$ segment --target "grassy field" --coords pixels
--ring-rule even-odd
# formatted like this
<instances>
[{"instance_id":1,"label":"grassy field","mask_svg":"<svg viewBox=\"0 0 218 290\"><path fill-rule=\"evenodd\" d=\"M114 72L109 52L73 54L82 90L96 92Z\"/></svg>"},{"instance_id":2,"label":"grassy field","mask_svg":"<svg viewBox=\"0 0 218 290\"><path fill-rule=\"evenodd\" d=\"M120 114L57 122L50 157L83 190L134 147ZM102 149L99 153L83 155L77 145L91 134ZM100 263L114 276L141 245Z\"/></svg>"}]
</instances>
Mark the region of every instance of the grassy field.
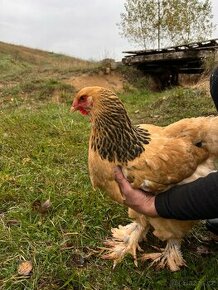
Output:
<instances>
[{"instance_id":1,"label":"grassy field","mask_svg":"<svg viewBox=\"0 0 218 290\"><path fill-rule=\"evenodd\" d=\"M112 271L112 263L101 259L98 248L103 246L103 241L110 236L110 228L129 223L127 209L116 204L101 192L92 189L87 168L87 147L90 129L89 120L77 114L69 113L70 103L74 92L73 88L62 81L68 76L64 72L57 77L56 71L51 68L48 75L34 75L37 66L22 75L19 69L16 73L12 62L8 62L7 69L1 72L0 81L3 85L0 88L0 151L0 289L9 290L39 290L68 289L79 290L86 289L105 290L176 289L218 289L218 263L217 244L212 240L207 239L208 235L203 225L196 228L186 239L183 244L183 250L188 266L177 273L171 273L167 270L156 270L148 267L148 263L139 262L138 268L135 267L132 258L128 257ZM165 125L184 117L216 114L210 97L202 90L177 88L160 93L152 93L146 90L127 92L120 95L134 123L144 122ZM31 261L33 266L31 276L18 275L18 266L24 260ZM150 235L149 240L151 245L161 246L162 244ZM147 250L147 244L143 241L142 248ZM53 99L58 95L58 102Z\"/></svg>"}]
</instances>

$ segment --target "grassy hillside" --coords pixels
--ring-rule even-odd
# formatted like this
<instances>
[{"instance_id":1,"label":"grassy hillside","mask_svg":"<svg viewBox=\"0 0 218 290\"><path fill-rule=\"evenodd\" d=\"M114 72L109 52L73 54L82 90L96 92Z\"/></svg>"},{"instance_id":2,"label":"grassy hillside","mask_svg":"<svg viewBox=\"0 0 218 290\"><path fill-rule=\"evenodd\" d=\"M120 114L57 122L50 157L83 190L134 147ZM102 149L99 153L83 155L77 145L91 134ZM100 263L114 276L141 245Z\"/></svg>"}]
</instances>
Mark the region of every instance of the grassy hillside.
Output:
<instances>
[{"instance_id":1,"label":"grassy hillside","mask_svg":"<svg viewBox=\"0 0 218 290\"><path fill-rule=\"evenodd\" d=\"M99 67L98 63L83 60L67 56L24 47L0 42L0 92L1 96L0 101L0 105L2 108L20 105L21 104L34 104L38 105L43 100L51 101L51 99L59 102L67 100L68 96L72 94L74 90L71 86L66 84L64 81L75 74L91 71L95 71Z\"/></svg>"},{"instance_id":2,"label":"grassy hillside","mask_svg":"<svg viewBox=\"0 0 218 290\"><path fill-rule=\"evenodd\" d=\"M72 75L72 73L86 71L91 69L95 69L99 64L95 62L91 62L83 60L76 58L66 56L61 54L57 54L50 52L43 51L36 49L32 49L21 46L13 45L1 42L0 43L0 76L1 82L14 81L23 81L24 77L26 77L29 79L40 78L44 77L49 78L54 77L59 79L66 78L69 74Z\"/></svg>"},{"instance_id":3,"label":"grassy hillside","mask_svg":"<svg viewBox=\"0 0 218 290\"><path fill-rule=\"evenodd\" d=\"M217 273L218 269L217 245L215 241L209 241L209 237L203 225L199 226L186 239L183 244L183 250L188 266L179 272L171 273L167 270L156 270L148 267L148 263L139 262L139 267L135 268L132 258L128 257L112 271L112 262L102 260L98 252L106 237L110 237L110 229L120 224L124 225L129 222L125 208L114 203L100 191L92 191L87 168L87 149L90 127L89 121L77 113L71 114L69 110L74 89L63 81L69 77L69 70L58 64L59 57L64 64L72 61L72 73L74 59L35 50L14 47L0 44L0 66L4 68L0 73L0 117L0 232L0 289L9 290L34 290L71 289L78 290L87 289L112 290L167 289L172 290L183 289L217 289L218 285ZM212 101L204 90L177 88L160 93L154 93L144 90L136 90L125 92L120 95L134 123L148 122L164 125L184 117L216 114ZM17 275L18 264L23 260L32 261L33 269L30 276ZM147 245L164 246L150 235L148 244L144 241L141 245L144 250L152 250ZM13 62L15 50L20 50L18 59ZM202 245L208 251L202 251Z\"/></svg>"}]
</instances>

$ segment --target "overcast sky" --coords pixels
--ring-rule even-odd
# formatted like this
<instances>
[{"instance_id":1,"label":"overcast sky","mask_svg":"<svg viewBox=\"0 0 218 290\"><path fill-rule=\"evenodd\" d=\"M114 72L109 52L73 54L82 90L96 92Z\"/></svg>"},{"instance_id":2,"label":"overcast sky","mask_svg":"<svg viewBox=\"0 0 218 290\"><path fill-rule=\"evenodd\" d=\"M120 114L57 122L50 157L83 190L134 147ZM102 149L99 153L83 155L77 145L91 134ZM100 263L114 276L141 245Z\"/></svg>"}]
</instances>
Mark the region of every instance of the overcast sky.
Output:
<instances>
[{"instance_id":1,"label":"overcast sky","mask_svg":"<svg viewBox=\"0 0 218 290\"><path fill-rule=\"evenodd\" d=\"M97 60L109 57L119 59L122 57L122 51L136 48L120 36L118 28L116 24L120 21L120 14L123 9L125 0L0 0L0 41L22 45L65 54L86 59L92 59ZM218 1L212 0L213 6L214 24L218 24ZM218 25L213 37L218 39Z\"/></svg>"}]
</instances>

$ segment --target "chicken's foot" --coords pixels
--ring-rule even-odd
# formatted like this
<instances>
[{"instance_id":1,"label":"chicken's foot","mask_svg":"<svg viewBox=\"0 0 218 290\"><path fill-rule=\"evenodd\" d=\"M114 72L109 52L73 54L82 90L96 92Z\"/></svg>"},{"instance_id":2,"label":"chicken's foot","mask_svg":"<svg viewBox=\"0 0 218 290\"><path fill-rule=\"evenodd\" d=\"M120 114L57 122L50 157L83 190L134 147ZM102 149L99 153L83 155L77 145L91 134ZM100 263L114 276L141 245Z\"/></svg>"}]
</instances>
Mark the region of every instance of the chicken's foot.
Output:
<instances>
[{"instance_id":1,"label":"chicken's foot","mask_svg":"<svg viewBox=\"0 0 218 290\"><path fill-rule=\"evenodd\" d=\"M182 256L182 254L180 250L181 246L181 240L177 239L171 239L167 241L167 245L166 246L163 250L162 252L156 253L145 254L142 256L142 260L151 260L153 261L150 266L156 264L157 268L163 268L167 267L172 271L176 271L180 270L180 267L185 266L186 266L186 263Z\"/></svg>"},{"instance_id":2,"label":"chicken's foot","mask_svg":"<svg viewBox=\"0 0 218 290\"><path fill-rule=\"evenodd\" d=\"M142 251L139 245L139 243L146 235L149 228L147 225L146 227L140 223L136 222L133 222L125 226L123 226L119 225L118 228L114 228L110 231L112 231L112 238L108 240L104 243L107 247L103 248L108 252L101 257L105 259L110 259L114 261L113 266L113 268L123 259L125 255L129 253L133 256L135 265L137 266L137 257L136 252L137 250Z\"/></svg>"}]
</instances>

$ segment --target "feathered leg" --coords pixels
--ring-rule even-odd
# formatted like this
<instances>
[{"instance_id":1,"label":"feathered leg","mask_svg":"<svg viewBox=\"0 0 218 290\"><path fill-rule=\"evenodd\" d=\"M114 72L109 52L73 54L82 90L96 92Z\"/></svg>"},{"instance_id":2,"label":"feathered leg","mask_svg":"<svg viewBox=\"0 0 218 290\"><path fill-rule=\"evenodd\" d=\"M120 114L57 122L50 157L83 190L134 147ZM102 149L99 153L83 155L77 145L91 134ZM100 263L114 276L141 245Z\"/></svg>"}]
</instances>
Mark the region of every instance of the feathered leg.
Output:
<instances>
[{"instance_id":1,"label":"feathered leg","mask_svg":"<svg viewBox=\"0 0 218 290\"><path fill-rule=\"evenodd\" d=\"M141 249L139 245L139 243L146 235L149 229L149 225L147 221L144 219L143 224L140 220L131 223L125 226L123 226L119 225L118 228L114 228L110 231L112 231L112 238L104 243L106 246L105 250L108 252L102 256L102 258L107 259L113 260L114 261L113 265L113 269L119 262L121 262L125 255L129 253L133 256L135 265L137 266L137 257L136 252L137 250L141 251Z\"/></svg>"},{"instance_id":2,"label":"feathered leg","mask_svg":"<svg viewBox=\"0 0 218 290\"><path fill-rule=\"evenodd\" d=\"M165 248L162 252L156 253L151 253L145 254L142 256L142 260L151 260L153 261L150 266L151 266L156 263L157 268L163 268L167 267L172 271L176 271L180 270L180 267L185 266L186 266L185 260L183 259L182 254L180 250L181 246L181 239L169 239Z\"/></svg>"}]
</instances>

